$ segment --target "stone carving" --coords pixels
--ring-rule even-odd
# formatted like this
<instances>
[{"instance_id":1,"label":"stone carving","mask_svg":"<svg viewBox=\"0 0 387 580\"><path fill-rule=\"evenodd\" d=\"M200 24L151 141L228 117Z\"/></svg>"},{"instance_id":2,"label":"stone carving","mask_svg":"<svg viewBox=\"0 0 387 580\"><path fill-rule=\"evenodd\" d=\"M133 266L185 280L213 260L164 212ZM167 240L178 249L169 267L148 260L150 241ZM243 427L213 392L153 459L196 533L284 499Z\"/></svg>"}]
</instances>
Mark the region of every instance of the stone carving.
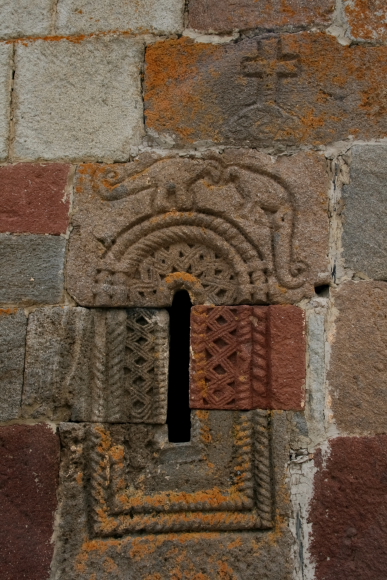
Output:
<instances>
[{"instance_id":1,"label":"stone carving","mask_svg":"<svg viewBox=\"0 0 387 580\"><path fill-rule=\"evenodd\" d=\"M190 407L200 409L275 409L302 410L304 406L304 394L306 371L305 321L303 310L294 306L247 306L225 307L196 306L192 309L191 322L191 364Z\"/></svg>"},{"instance_id":2,"label":"stone carving","mask_svg":"<svg viewBox=\"0 0 387 580\"><path fill-rule=\"evenodd\" d=\"M89 310L82 308L59 308L39 309L30 315L28 324L25 380L22 410L24 417L38 418L45 417L56 420L150 423L165 423L167 403L168 341L168 312L148 309L97 309Z\"/></svg>"},{"instance_id":3,"label":"stone carving","mask_svg":"<svg viewBox=\"0 0 387 580\"><path fill-rule=\"evenodd\" d=\"M256 529L272 527L270 458L268 426L266 412L260 411L245 413L211 414L201 411L193 416L194 429L192 441L179 451L176 444L167 444L164 427L140 425L108 426L96 423L88 428L90 453L89 478L90 515L95 536L103 536L139 532L151 532ZM220 457L228 457L227 465L221 465Z\"/></svg>"},{"instance_id":4,"label":"stone carving","mask_svg":"<svg viewBox=\"0 0 387 580\"><path fill-rule=\"evenodd\" d=\"M238 152L221 154L209 153L203 158L157 158L146 154L131 164L104 166L87 166L80 169L67 268L68 290L79 303L86 306L170 306L175 291L184 288L188 290L194 303L231 304L294 301L312 294L317 272L308 261L309 247L300 248L298 234L300 227L296 195L277 172L267 170L268 157Z\"/></svg>"}]
</instances>

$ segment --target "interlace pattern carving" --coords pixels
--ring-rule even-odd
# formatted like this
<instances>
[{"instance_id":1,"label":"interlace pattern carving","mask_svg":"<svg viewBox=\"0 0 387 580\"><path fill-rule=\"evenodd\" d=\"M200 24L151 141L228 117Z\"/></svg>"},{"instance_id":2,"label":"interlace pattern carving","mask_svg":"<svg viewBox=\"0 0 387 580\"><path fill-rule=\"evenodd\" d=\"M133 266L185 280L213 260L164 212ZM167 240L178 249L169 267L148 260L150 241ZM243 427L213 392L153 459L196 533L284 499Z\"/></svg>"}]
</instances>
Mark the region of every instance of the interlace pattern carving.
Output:
<instances>
[{"instance_id":1,"label":"interlace pattern carving","mask_svg":"<svg viewBox=\"0 0 387 580\"><path fill-rule=\"evenodd\" d=\"M167 312L149 309L107 310L97 309L93 312L94 326L94 340L92 350L91 413L90 420L95 421L149 423L165 423L167 406L168 336L168 324L169 318Z\"/></svg>"},{"instance_id":2,"label":"interlace pattern carving","mask_svg":"<svg viewBox=\"0 0 387 580\"><path fill-rule=\"evenodd\" d=\"M191 318L192 345L190 402L191 408L242 409L257 408L267 397L267 338L266 325L267 309L263 307L240 306L236 307L216 307L198 306L193 308Z\"/></svg>"}]
</instances>

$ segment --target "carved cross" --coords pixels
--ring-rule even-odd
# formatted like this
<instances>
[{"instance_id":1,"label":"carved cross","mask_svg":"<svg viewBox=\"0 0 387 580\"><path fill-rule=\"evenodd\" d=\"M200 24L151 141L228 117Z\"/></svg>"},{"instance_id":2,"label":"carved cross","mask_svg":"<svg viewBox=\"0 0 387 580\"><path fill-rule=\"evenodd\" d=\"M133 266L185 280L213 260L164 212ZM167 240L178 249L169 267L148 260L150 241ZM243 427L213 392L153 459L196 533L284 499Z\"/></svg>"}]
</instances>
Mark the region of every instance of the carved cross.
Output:
<instances>
[{"instance_id":1,"label":"carved cross","mask_svg":"<svg viewBox=\"0 0 387 580\"><path fill-rule=\"evenodd\" d=\"M284 78L296 77L299 73L299 54L282 53L282 45L281 40L275 38L258 41L258 55L251 57L247 57L242 60L242 71L245 76L258 78L264 80L260 87L260 93L265 103L276 103L280 80Z\"/></svg>"}]
</instances>

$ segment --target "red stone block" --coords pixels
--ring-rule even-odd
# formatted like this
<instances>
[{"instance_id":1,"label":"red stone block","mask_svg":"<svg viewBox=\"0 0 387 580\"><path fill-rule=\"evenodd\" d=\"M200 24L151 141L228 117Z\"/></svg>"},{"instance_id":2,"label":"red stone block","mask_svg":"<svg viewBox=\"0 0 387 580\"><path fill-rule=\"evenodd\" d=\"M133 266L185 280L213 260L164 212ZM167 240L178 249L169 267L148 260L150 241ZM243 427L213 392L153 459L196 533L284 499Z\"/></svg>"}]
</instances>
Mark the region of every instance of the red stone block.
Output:
<instances>
[{"instance_id":1,"label":"red stone block","mask_svg":"<svg viewBox=\"0 0 387 580\"><path fill-rule=\"evenodd\" d=\"M342 437L331 441L331 455L323 464L322 453L317 454L316 465L318 470L315 476L315 493L311 504L310 517L312 528L311 554L316 564L316 580L385 580L387 565L387 434L371 437Z\"/></svg>"},{"instance_id":2,"label":"red stone block","mask_svg":"<svg viewBox=\"0 0 387 580\"><path fill-rule=\"evenodd\" d=\"M53 531L54 513L57 505L56 492L58 483L59 461L59 439L48 426L40 425L29 426L25 425L0 427L0 567L2 580L47 580L54 547L50 542Z\"/></svg>"},{"instance_id":3,"label":"red stone block","mask_svg":"<svg viewBox=\"0 0 387 580\"><path fill-rule=\"evenodd\" d=\"M289 0L285 2L281 0L244 0L237 2L230 0L190 0L188 5L189 11L189 26L199 31L229 32L236 30L243 30L261 27L268 29L283 27L289 28L314 24L326 24L330 22L334 7L334 0Z\"/></svg>"},{"instance_id":4,"label":"red stone block","mask_svg":"<svg viewBox=\"0 0 387 580\"><path fill-rule=\"evenodd\" d=\"M70 165L58 164L33 164L22 163L0 167L0 232L46 234L56 234L65 233L68 226L70 201L66 193L66 188L70 169Z\"/></svg>"},{"instance_id":5,"label":"red stone block","mask_svg":"<svg viewBox=\"0 0 387 580\"><path fill-rule=\"evenodd\" d=\"M192 309L191 322L191 369L190 402L191 408L206 409L269 409L302 410L304 406L304 395L306 366L305 319L304 312L298 307L285 305L264 307L256 306L223 306L219 307L197 306Z\"/></svg>"}]
</instances>

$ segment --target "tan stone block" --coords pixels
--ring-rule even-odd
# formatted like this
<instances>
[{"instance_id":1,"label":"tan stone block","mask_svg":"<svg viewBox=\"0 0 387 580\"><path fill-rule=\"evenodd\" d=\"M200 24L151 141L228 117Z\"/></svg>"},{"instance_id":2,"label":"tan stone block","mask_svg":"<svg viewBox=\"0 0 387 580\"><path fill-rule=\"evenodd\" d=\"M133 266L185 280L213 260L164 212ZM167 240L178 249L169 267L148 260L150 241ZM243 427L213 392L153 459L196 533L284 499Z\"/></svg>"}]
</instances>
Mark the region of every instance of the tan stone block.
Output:
<instances>
[{"instance_id":1,"label":"tan stone block","mask_svg":"<svg viewBox=\"0 0 387 580\"><path fill-rule=\"evenodd\" d=\"M386 397L387 367L386 361L387 347L387 284L382 282L346 282L333 294L335 307L339 313L335 323L335 332L332 348L331 368L328 375L334 418L340 430L347 434L372 434L385 432L387 427L387 401Z\"/></svg>"},{"instance_id":2,"label":"tan stone block","mask_svg":"<svg viewBox=\"0 0 387 580\"><path fill-rule=\"evenodd\" d=\"M325 33L304 33L246 39L237 43L219 45L195 43L185 38L158 43L148 48L146 55L145 108L148 129L151 133L174 141L178 144L189 144L203 140L218 143L230 143L273 148L277 150L308 144L316 146L352 136L363 139L379 138L387 135L387 119L383 105L387 82L387 47L341 46L334 37Z\"/></svg>"},{"instance_id":3,"label":"tan stone block","mask_svg":"<svg viewBox=\"0 0 387 580\"><path fill-rule=\"evenodd\" d=\"M385 0L344 0L344 13L347 19L349 26L349 32L351 37L356 40L375 41L387 41L387 8Z\"/></svg>"},{"instance_id":4,"label":"tan stone block","mask_svg":"<svg viewBox=\"0 0 387 580\"><path fill-rule=\"evenodd\" d=\"M226 32L236 30L262 27L266 29L271 29L279 27L291 28L299 26L306 26L312 24L326 24L330 21L334 7L334 0L317 0L313 2L306 0L289 0L285 2L278 0L262 0L258 2L254 0L244 0L236 2L232 0L224 0L220 2L216 0L190 0L188 5L189 13L189 26L197 30L204 31Z\"/></svg>"},{"instance_id":5,"label":"tan stone block","mask_svg":"<svg viewBox=\"0 0 387 580\"><path fill-rule=\"evenodd\" d=\"M188 289L194 304L224 305L297 302L306 296L314 296L314 287L327 282L328 225L327 210L327 194L328 186L325 162L318 154L304 153L275 161L270 157L253 151L230 150L221 155L211 152L202 157L173 157L159 158L145 154L133 163L120 165L85 165L80 167L77 178L67 269L67 287L72 296L83 306L169 306L178 289Z\"/></svg>"}]
</instances>

